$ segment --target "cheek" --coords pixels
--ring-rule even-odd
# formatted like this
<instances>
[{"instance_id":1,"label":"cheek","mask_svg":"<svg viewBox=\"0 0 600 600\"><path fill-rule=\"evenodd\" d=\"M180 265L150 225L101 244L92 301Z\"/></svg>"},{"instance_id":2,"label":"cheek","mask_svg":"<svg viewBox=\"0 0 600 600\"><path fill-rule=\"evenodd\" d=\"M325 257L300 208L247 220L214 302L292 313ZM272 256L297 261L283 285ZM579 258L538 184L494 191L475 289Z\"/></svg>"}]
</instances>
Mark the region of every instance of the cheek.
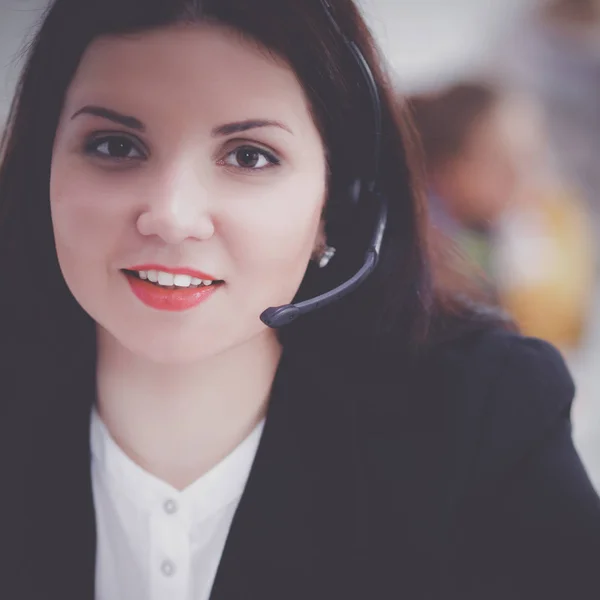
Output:
<instances>
[{"instance_id":1,"label":"cheek","mask_svg":"<svg viewBox=\"0 0 600 600\"><path fill-rule=\"evenodd\" d=\"M112 239L115 239L122 224L123 217L119 214L116 199L96 184L88 172L59 158L52 163L50 186L50 201L53 227L57 251L61 263L66 260L82 263L96 262L105 257Z\"/></svg>"},{"instance_id":2,"label":"cheek","mask_svg":"<svg viewBox=\"0 0 600 600\"><path fill-rule=\"evenodd\" d=\"M267 192L256 204L251 200L238 211L236 220L235 235L226 240L232 259L236 263L241 274L259 278L276 277L283 283L288 281L298 285L314 248L324 203L325 188L324 181L312 181L299 184L291 181Z\"/></svg>"},{"instance_id":3,"label":"cheek","mask_svg":"<svg viewBox=\"0 0 600 600\"><path fill-rule=\"evenodd\" d=\"M458 184L464 198L465 203L472 204L476 208L487 203L491 191L493 191L495 183L488 167L480 163L472 162L474 163L465 164L463 168L458 172L457 177Z\"/></svg>"}]
</instances>

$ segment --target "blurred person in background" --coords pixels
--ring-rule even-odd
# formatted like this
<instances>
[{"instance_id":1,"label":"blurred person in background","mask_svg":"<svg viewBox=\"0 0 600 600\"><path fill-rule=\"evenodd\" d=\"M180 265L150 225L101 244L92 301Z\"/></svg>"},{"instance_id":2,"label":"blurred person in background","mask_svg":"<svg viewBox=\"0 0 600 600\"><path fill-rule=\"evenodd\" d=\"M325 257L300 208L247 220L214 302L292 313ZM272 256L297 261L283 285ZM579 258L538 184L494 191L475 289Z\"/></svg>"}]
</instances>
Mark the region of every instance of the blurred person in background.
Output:
<instances>
[{"instance_id":1,"label":"blurred person in background","mask_svg":"<svg viewBox=\"0 0 600 600\"><path fill-rule=\"evenodd\" d=\"M432 224L437 233L454 241L465 260L462 265L476 283L475 289L493 299L497 297L495 261L495 235L502 217L515 196L517 185L517 170L506 127L505 101L502 94L490 85L476 82L462 82L436 93L410 98L410 104L421 141L428 188L429 205Z\"/></svg>"},{"instance_id":2,"label":"blurred person in background","mask_svg":"<svg viewBox=\"0 0 600 600\"><path fill-rule=\"evenodd\" d=\"M433 227L457 245L456 264L462 265L466 280L471 282L471 294L495 299L514 317L525 333L549 340L565 350L576 346L582 338L592 291L594 261L587 213L575 190L563 182L549 158L542 113L532 98L486 84L468 82L458 84L432 95L413 98L411 104L421 139L429 188L429 199Z\"/></svg>"}]
</instances>

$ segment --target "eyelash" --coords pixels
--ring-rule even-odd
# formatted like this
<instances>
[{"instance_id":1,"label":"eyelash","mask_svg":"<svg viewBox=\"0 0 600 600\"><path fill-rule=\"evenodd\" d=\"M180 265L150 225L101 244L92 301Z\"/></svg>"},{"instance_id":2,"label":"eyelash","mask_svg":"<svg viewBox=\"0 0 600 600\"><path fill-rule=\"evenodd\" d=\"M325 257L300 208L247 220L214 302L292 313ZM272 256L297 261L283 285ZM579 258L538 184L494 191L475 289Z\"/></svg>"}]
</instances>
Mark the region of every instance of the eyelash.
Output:
<instances>
[{"instance_id":1,"label":"eyelash","mask_svg":"<svg viewBox=\"0 0 600 600\"><path fill-rule=\"evenodd\" d=\"M140 141L125 134L120 133L118 134L95 134L85 142L84 149L84 153L107 162L120 163L144 160L147 156L147 151L144 146ZM221 166L233 168L237 171L250 172L260 172L280 165L280 159L271 152L261 147L247 143L243 143L227 153L224 158L220 159L216 162ZM260 168L229 165L224 160L242 150L249 150L258 154L267 160L268 164ZM98 149L101 145L117 141L124 141L131 146L131 149L136 151L141 156L131 157L113 157L100 153Z\"/></svg>"}]
</instances>

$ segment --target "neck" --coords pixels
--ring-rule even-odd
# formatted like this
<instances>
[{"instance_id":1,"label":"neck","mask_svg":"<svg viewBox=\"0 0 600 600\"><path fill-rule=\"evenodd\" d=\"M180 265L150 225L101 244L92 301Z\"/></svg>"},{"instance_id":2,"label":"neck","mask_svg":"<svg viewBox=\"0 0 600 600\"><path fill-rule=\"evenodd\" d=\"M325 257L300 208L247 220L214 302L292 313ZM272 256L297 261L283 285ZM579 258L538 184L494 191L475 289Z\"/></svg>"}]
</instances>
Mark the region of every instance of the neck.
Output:
<instances>
[{"instance_id":1,"label":"neck","mask_svg":"<svg viewBox=\"0 0 600 600\"><path fill-rule=\"evenodd\" d=\"M217 464L248 436L265 415L271 388L281 354L281 347L275 335L270 330L246 343L196 363L178 365L154 363L131 353L100 327L98 333L97 386L97 409L111 435L124 452L142 468L179 489L183 489Z\"/></svg>"}]
</instances>

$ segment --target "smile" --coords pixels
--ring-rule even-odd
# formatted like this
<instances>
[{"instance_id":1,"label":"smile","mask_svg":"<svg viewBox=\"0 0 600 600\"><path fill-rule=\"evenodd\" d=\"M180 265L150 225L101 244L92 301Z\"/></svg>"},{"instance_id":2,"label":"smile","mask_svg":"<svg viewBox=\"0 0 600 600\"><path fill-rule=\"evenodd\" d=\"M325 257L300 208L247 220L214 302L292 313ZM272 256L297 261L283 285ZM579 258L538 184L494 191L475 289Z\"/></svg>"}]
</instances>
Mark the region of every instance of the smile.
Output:
<instances>
[{"instance_id":1,"label":"smile","mask_svg":"<svg viewBox=\"0 0 600 600\"><path fill-rule=\"evenodd\" d=\"M208 286L217 283L217 280L203 279L186 274L174 274L163 271L151 270L148 271L142 270L140 271L129 271L130 274L137 277L142 280L147 280L150 282L166 288L182 288Z\"/></svg>"},{"instance_id":2,"label":"smile","mask_svg":"<svg viewBox=\"0 0 600 600\"><path fill-rule=\"evenodd\" d=\"M142 266L122 270L134 295L145 305L158 310L171 311L182 311L190 309L207 300L225 283L202 273L187 269L166 270L149 266Z\"/></svg>"}]
</instances>

